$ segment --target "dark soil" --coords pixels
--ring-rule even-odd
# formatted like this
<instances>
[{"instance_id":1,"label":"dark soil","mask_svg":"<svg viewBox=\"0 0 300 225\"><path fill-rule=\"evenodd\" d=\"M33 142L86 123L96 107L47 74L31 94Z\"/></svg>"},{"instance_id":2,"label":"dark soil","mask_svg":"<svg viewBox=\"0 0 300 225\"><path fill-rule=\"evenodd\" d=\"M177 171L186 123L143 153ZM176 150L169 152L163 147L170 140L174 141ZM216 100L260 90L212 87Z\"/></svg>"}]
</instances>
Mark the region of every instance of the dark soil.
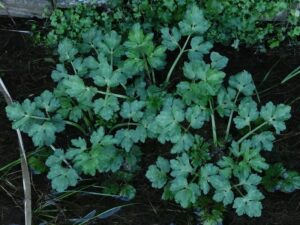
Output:
<instances>
[{"instance_id":1,"label":"dark soil","mask_svg":"<svg viewBox=\"0 0 300 225\"><path fill-rule=\"evenodd\" d=\"M131 202L124 202L105 197L75 194L57 201L57 196L51 192L49 183L44 175L33 175L33 205L35 224L39 224L46 215L53 216L51 224L73 224L66 219L82 217L93 210L99 213L116 206L134 203L125 207L118 213L107 219L99 220L94 224L117 225L168 225L172 223L178 225L194 224L192 212L183 210L174 203L160 201L161 192L151 188L148 182L143 175L144 171L141 171L134 183L137 188L137 197ZM299 49L292 47L286 47L267 54L256 54L254 50L243 49L238 52L228 48L216 47L217 51L230 58L230 63L226 72L230 75L245 69L252 73L262 102L273 101L277 103L284 102L292 105L292 118L288 123L287 133L279 136L276 144L276 148L267 159L272 162L282 161L287 168L300 172L300 154L299 150L300 144L300 101L296 100L300 95L300 76L283 85L278 85L286 75L300 64ZM7 19L0 19L0 74L14 99L19 100L39 94L45 89L50 89L53 85L49 75L56 64L48 60L54 55L43 47L38 47L31 44L29 35L25 33L6 31L9 29L28 30L29 26L25 21L17 21L13 22ZM258 218L237 217L233 211L227 211L224 225L300 225L300 191L289 194L277 193L265 193L263 216ZM0 225L16 224L23 225L23 198L21 174L19 166L15 166L11 169L0 173ZM10 124L6 118L4 108L6 103L0 97L0 168L19 158L17 142L15 132L10 128ZM147 153L147 160L154 160L160 152L166 151L159 145L149 142L143 148ZM265 82L261 84L264 77L270 69L278 60L280 60ZM33 150L29 139L24 138L28 153ZM53 212L38 210L44 202L51 204L43 209L55 210ZM98 184L100 177L90 181L86 184Z\"/></svg>"}]
</instances>

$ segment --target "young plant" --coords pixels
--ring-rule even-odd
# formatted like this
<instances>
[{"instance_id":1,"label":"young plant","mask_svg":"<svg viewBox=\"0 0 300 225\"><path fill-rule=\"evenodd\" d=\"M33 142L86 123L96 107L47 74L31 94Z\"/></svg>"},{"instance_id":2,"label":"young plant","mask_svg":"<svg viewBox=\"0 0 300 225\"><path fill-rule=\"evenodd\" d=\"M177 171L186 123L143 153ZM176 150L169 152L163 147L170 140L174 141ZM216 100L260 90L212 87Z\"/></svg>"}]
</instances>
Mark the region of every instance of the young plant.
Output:
<instances>
[{"instance_id":1,"label":"young plant","mask_svg":"<svg viewBox=\"0 0 300 225\"><path fill-rule=\"evenodd\" d=\"M129 183L134 172L139 169L138 165L142 152L139 146L150 138L162 144L169 143L173 147L162 156L158 156L156 163L149 166L146 175L153 187L163 189L162 199L174 200L184 208L191 207L196 208L201 220L204 224L216 224L222 221L222 215L227 206L232 206L239 215L260 216L262 208L261 201L264 197L259 185L265 173L270 167L262 153L272 150L275 136L285 130L285 121L290 118L290 107L282 104L274 105L271 101L259 108L253 97L255 86L249 72L243 71L225 80L226 75L222 70L229 63L227 58L211 50L213 45L203 37L211 25L204 17L202 11L195 5L191 5L187 10L183 19L176 26L161 28L161 36L154 38L154 34L145 31L140 24L134 24L126 39L114 31L104 33L94 28L82 35L82 43L75 43L66 38L58 45L59 62L51 77L57 84L52 93L47 90L33 100L26 99L22 104L16 102L6 108L7 114L15 129L19 129L31 137L35 146L47 146L54 151L45 163L49 168L48 176L55 190L62 191L77 184L85 176L94 176L98 173L114 174L121 178L123 186L118 194L133 198L136 191ZM285 191L292 191L300 188L300 178L297 173L289 174L289 188L280 188ZM167 55L172 50L177 56L172 63L167 61ZM187 61L182 64L183 55L187 55ZM284 179L278 178L282 184Z\"/></svg>"}]
</instances>

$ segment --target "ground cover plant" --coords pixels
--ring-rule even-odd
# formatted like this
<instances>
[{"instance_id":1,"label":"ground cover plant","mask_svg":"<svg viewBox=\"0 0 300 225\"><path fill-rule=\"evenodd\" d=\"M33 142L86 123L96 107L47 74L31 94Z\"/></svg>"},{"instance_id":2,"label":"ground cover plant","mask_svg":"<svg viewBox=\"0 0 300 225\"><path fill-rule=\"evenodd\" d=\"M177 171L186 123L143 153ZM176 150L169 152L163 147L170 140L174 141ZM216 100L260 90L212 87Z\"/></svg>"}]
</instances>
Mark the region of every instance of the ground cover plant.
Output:
<instances>
[{"instance_id":1,"label":"ground cover plant","mask_svg":"<svg viewBox=\"0 0 300 225\"><path fill-rule=\"evenodd\" d=\"M135 0L125 1L119 0L109 1L100 9L92 5L79 5L74 8L66 10L56 9L52 14L50 18L50 30L45 40L48 45L56 46L63 38L68 37L76 41L81 41L81 33L96 25L100 26L104 31L108 31L112 29L118 30L120 34L126 33L135 22L139 22L147 30L156 32L166 25L174 25L179 22L183 18L186 8L191 4L196 4L203 9L205 15L211 24L210 28L206 34L206 38L211 41L232 46L236 48L244 45L258 47L262 50L269 47L273 48L278 47L283 41L288 42L295 43L299 34L299 9L297 8L298 0L278 0L270 2L266 1L237 0L229 1L224 0L220 1L212 0L207 1L187 0L162 0L164 1ZM39 33L36 38L41 41L42 37Z\"/></svg>"},{"instance_id":2,"label":"ground cover plant","mask_svg":"<svg viewBox=\"0 0 300 225\"><path fill-rule=\"evenodd\" d=\"M55 190L62 191L74 186L86 176L93 176L97 173L112 173L121 178L123 186L117 193L129 199L134 198L135 190L128 178L139 169L138 163L143 154L142 143L152 139L166 145L166 155L158 157L156 162L147 169L146 176L154 188L163 189L163 200L174 200L184 208L193 207L203 224L217 224L221 222L226 207L232 206L239 215L257 217L261 215L263 195L261 189L289 192L299 188L300 177L297 173L286 171L280 164L269 165L263 153L272 150L275 134L279 134L285 130L285 121L290 118L290 106L268 102L261 105L256 102L255 87L251 76L246 70L229 77L222 71L228 63L227 58L212 50L213 44L203 38L210 25L204 17L203 12L195 5L191 5L178 25L162 28L160 35L146 32L141 24L134 24L127 37L123 37L114 31L104 33L94 28L83 34L81 43L65 39L58 45L59 63L51 77L57 84L53 91L46 91L34 99L27 99L22 103L14 103L6 108L7 114L13 125L31 137L36 147L47 147L53 151L45 163L49 168L48 176ZM62 135L68 140L68 130L70 126L78 130L67 144L58 141ZM172 51L175 55L174 61L168 60Z\"/></svg>"}]
</instances>

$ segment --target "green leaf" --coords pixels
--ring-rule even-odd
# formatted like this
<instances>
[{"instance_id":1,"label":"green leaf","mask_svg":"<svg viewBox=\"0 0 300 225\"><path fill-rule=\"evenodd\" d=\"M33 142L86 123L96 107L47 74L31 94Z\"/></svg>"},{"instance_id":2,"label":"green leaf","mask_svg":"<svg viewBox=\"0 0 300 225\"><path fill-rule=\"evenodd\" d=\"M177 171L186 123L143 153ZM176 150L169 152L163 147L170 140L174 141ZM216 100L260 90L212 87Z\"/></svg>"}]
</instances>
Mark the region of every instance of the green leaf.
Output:
<instances>
[{"instance_id":1,"label":"green leaf","mask_svg":"<svg viewBox=\"0 0 300 225\"><path fill-rule=\"evenodd\" d=\"M234 101L235 101L236 96L236 92L234 89L230 88L229 88L226 90L225 88L221 88L218 93L217 98L218 107L217 105L217 111L221 117L227 116L228 117L229 117L232 111L236 109L236 105Z\"/></svg>"},{"instance_id":2,"label":"green leaf","mask_svg":"<svg viewBox=\"0 0 300 225\"><path fill-rule=\"evenodd\" d=\"M223 177L228 178L228 179L232 177L232 174L235 169L236 165L234 161L231 157L227 156L223 156L217 163L217 164L221 169L220 168L220 173Z\"/></svg>"},{"instance_id":3,"label":"green leaf","mask_svg":"<svg viewBox=\"0 0 300 225\"><path fill-rule=\"evenodd\" d=\"M185 153L184 153L180 156L179 156L175 159L170 160L171 170L172 168L171 176L175 177L179 177L180 176L185 177L187 176L194 171L190 163L189 156Z\"/></svg>"},{"instance_id":4,"label":"green leaf","mask_svg":"<svg viewBox=\"0 0 300 225\"><path fill-rule=\"evenodd\" d=\"M197 105L203 106L203 107L207 106L208 100L209 100L208 96L204 95L205 94L201 87L201 83L199 84L200 83L188 82L184 81L177 84L177 88L176 92L180 95L185 104L189 105L193 105L191 104L194 103Z\"/></svg>"},{"instance_id":5,"label":"green leaf","mask_svg":"<svg viewBox=\"0 0 300 225\"><path fill-rule=\"evenodd\" d=\"M52 71L51 76L51 77L55 82L59 82L60 81L64 78L68 77L69 75L67 70L64 66L63 64L57 64L56 67L56 69Z\"/></svg>"},{"instance_id":6,"label":"green leaf","mask_svg":"<svg viewBox=\"0 0 300 225\"><path fill-rule=\"evenodd\" d=\"M72 76L70 76L62 81L65 88L65 92L71 97L75 98L80 102L89 103L91 102L93 97L95 96L97 91L96 88L92 87L89 87L85 86L84 82L81 78L76 75Z\"/></svg>"},{"instance_id":7,"label":"green leaf","mask_svg":"<svg viewBox=\"0 0 300 225\"><path fill-rule=\"evenodd\" d=\"M218 173L218 167L214 166L213 164L209 163L202 167L201 166L200 173L199 182L200 188L205 195L210 191L210 186L208 182L210 181L210 178Z\"/></svg>"},{"instance_id":8,"label":"green leaf","mask_svg":"<svg viewBox=\"0 0 300 225\"><path fill-rule=\"evenodd\" d=\"M104 98L100 98L94 101L93 105L94 107L94 111L95 113L100 115L103 119L107 121L113 118L114 114L119 111L120 107L119 108L119 103L117 97L113 96L107 96L103 99Z\"/></svg>"},{"instance_id":9,"label":"green leaf","mask_svg":"<svg viewBox=\"0 0 300 225\"><path fill-rule=\"evenodd\" d=\"M170 188L174 195L175 201L180 204L183 208L186 208L192 204L196 202L201 193L198 185L194 183L189 183L188 185L187 179L183 177L178 177L172 181Z\"/></svg>"},{"instance_id":10,"label":"green leaf","mask_svg":"<svg viewBox=\"0 0 300 225\"><path fill-rule=\"evenodd\" d=\"M55 135L56 131L56 128L54 124L50 122L46 121L41 124L33 124L29 130L28 133L29 136L32 137L33 142L35 146L48 146L54 143L56 139Z\"/></svg>"},{"instance_id":11,"label":"green leaf","mask_svg":"<svg viewBox=\"0 0 300 225\"><path fill-rule=\"evenodd\" d=\"M50 167L50 170L47 176L47 178L51 180L51 182L52 188L58 192L62 192L66 190L67 188L71 186L73 187L77 185L79 178L78 174L77 173L74 169L70 168L65 168L59 165L54 165L56 166Z\"/></svg>"},{"instance_id":12,"label":"green leaf","mask_svg":"<svg viewBox=\"0 0 300 225\"><path fill-rule=\"evenodd\" d=\"M136 189L131 185L127 185L129 184L122 186L122 187L119 193L120 196L125 197L129 200L131 200L135 197L136 193Z\"/></svg>"},{"instance_id":13,"label":"green leaf","mask_svg":"<svg viewBox=\"0 0 300 225\"><path fill-rule=\"evenodd\" d=\"M221 202L225 205L224 206L228 205L232 203L234 199L234 194L231 189L232 188L229 181L224 177L220 175L214 175L216 176L211 176L209 181L214 188L215 188L215 192L213 196L213 200L214 200L217 202Z\"/></svg>"},{"instance_id":14,"label":"green leaf","mask_svg":"<svg viewBox=\"0 0 300 225\"><path fill-rule=\"evenodd\" d=\"M46 172L48 168L45 165L45 161L44 163L43 158L32 156L28 159L28 163L30 167L34 172L34 174L38 174L38 175Z\"/></svg>"},{"instance_id":15,"label":"green leaf","mask_svg":"<svg viewBox=\"0 0 300 225\"><path fill-rule=\"evenodd\" d=\"M74 155L73 161L74 165L75 168L80 171L87 175L94 176L95 176L97 170L98 170L100 163L100 158L101 154L99 150L92 150L90 151L86 151L79 153L81 152L75 152L78 154L73 153Z\"/></svg>"},{"instance_id":16,"label":"green leaf","mask_svg":"<svg viewBox=\"0 0 300 225\"><path fill-rule=\"evenodd\" d=\"M248 192L252 189L256 189L256 188L261 182L262 178L259 176L255 174L250 174L246 171L242 171L242 172L237 174L237 176L239 180L239 185L242 185L247 192Z\"/></svg>"},{"instance_id":17,"label":"green leaf","mask_svg":"<svg viewBox=\"0 0 300 225\"><path fill-rule=\"evenodd\" d=\"M269 192L273 192L279 189L280 189L280 185L278 185L281 180L282 175L286 172L286 170L281 163L274 163L276 164L271 164L269 168L266 170L265 175L262 179L262 182L261 182L264 188Z\"/></svg>"},{"instance_id":18,"label":"green leaf","mask_svg":"<svg viewBox=\"0 0 300 225\"><path fill-rule=\"evenodd\" d=\"M259 151L256 149L252 149L250 148L246 150L245 151L243 155L243 161L238 164L243 168L251 168L256 171L260 173L264 170L265 170L269 168L269 166L265 161L267 160L261 156Z\"/></svg>"},{"instance_id":19,"label":"green leaf","mask_svg":"<svg viewBox=\"0 0 300 225\"><path fill-rule=\"evenodd\" d=\"M164 142L169 141L175 142L180 139L181 135L181 129L180 122L184 121L185 116L184 111L184 105L182 101L178 99L171 98L167 98L164 105L163 109L160 113L155 119L154 123L151 124L152 128L149 129L151 130L159 135L158 137L158 141L162 143L166 143Z\"/></svg>"},{"instance_id":20,"label":"green leaf","mask_svg":"<svg viewBox=\"0 0 300 225\"><path fill-rule=\"evenodd\" d=\"M143 154L138 146L133 146L130 152L124 152L123 150L122 154L124 158L124 166L128 171L133 172L136 170L139 170L140 168L138 164L141 160L142 154Z\"/></svg>"},{"instance_id":21,"label":"green leaf","mask_svg":"<svg viewBox=\"0 0 300 225\"><path fill-rule=\"evenodd\" d=\"M213 48L213 44L212 43L208 41L204 41L204 38L200 36L196 36L191 39L191 44L190 42L191 47L188 51L188 57L190 61L196 61L202 60L204 55L209 53L212 48Z\"/></svg>"},{"instance_id":22,"label":"green leaf","mask_svg":"<svg viewBox=\"0 0 300 225\"><path fill-rule=\"evenodd\" d=\"M186 11L186 13L183 19L179 24L180 31L182 35L201 34L205 33L208 29L210 25L209 25L208 21L204 18L203 11L199 9L199 7L194 4Z\"/></svg>"},{"instance_id":23,"label":"green leaf","mask_svg":"<svg viewBox=\"0 0 300 225\"><path fill-rule=\"evenodd\" d=\"M48 167L51 167L61 163L66 159L66 157L63 150L61 149L57 149L55 150L53 155L49 156L45 163Z\"/></svg>"},{"instance_id":24,"label":"green leaf","mask_svg":"<svg viewBox=\"0 0 300 225\"><path fill-rule=\"evenodd\" d=\"M252 77L250 73L246 71L242 71L234 76L231 76L229 79L229 85L234 88L239 92L243 93L246 96L251 96L253 93L255 89L255 86L253 82Z\"/></svg>"},{"instance_id":25,"label":"green leaf","mask_svg":"<svg viewBox=\"0 0 300 225\"><path fill-rule=\"evenodd\" d=\"M120 169L124 161L124 159L122 155L121 156L121 151L113 146L106 146L102 147L102 145L100 148L99 163L98 171L101 172L110 172L110 171L114 173Z\"/></svg>"},{"instance_id":26,"label":"green leaf","mask_svg":"<svg viewBox=\"0 0 300 225\"><path fill-rule=\"evenodd\" d=\"M261 150L272 151L273 147L273 143L275 140L275 138L272 132L268 131L265 131L253 136L251 140L252 144L255 149Z\"/></svg>"},{"instance_id":27,"label":"green leaf","mask_svg":"<svg viewBox=\"0 0 300 225\"><path fill-rule=\"evenodd\" d=\"M121 70L114 70L113 72L113 66L108 63L107 58L101 56L99 57L100 63L98 63L97 69L90 71L90 75L93 79L95 84L101 87L116 87L120 85L125 85L127 80L127 78L125 74L123 74Z\"/></svg>"},{"instance_id":28,"label":"green leaf","mask_svg":"<svg viewBox=\"0 0 300 225\"><path fill-rule=\"evenodd\" d=\"M209 65L206 64L202 61L193 61L191 62L185 62L184 65L183 69L184 75L187 78L191 80L197 81L202 79L203 81L206 77L206 73L207 74L209 69Z\"/></svg>"},{"instance_id":29,"label":"green leaf","mask_svg":"<svg viewBox=\"0 0 300 225\"><path fill-rule=\"evenodd\" d=\"M235 208L238 215L241 216L245 214L249 216L250 217L260 217L261 215L262 207L261 200L265 198L264 197L262 193L256 189L251 189L245 196L241 197L237 197L234 201L233 208Z\"/></svg>"},{"instance_id":30,"label":"green leaf","mask_svg":"<svg viewBox=\"0 0 300 225\"><path fill-rule=\"evenodd\" d=\"M75 74L81 77L84 77L88 75L88 69L85 64L82 57L78 57L80 58L77 58L71 62L72 64L73 69Z\"/></svg>"},{"instance_id":31,"label":"green leaf","mask_svg":"<svg viewBox=\"0 0 300 225\"><path fill-rule=\"evenodd\" d=\"M194 136L190 133L184 133L180 139L175 141L176 144L172 147L171 152L172 154L181 153L185 151L187 151L193 146L194 142Z\"/></svg>"},{"instance_id":32,"label":"green leaf","mask_svg":"<svg viewBox=\"0 0 300 225\"><path fill-rule=\"evenodd\" d=\"M96 48L99 49L99 53L100 52L109 58L111 58L109 57L118 58L124 54L124 51L121 45L121 36L117 34L118 33L114 31L110 31L110 32L104 35L102 41L99 41L94 44L96 44Z\"/></svg>"},{"instance_id":33,"label":"green leaf","mask_svg":"<svg viewBox=\"0 0 300 225\"><path fill-rule=\"evenodd\" d=\"M279 181L278 186L277 188L282 191L288 193L295 191L300 189L300 177L299 173L298 173L294 171L287 171L282 174L282 179L283 180Z\"/></svg>"},{"instance_id":34,"label":"green leaf","mask_svg":"<svg viewBox=\"0 0 300 225\"><path fill-rule=\"evenodd\" d=\"M97 27L91 27L87 32L83 32L82 35L83 42L80 46L80 51L84 53L89 52L89 51L97 46L97 42L98 43L102 41L103 34L102 36L102 31L96 28Z\"/></svg>"},{"instance_id":35,"label":"green leaf","mask_svg":"<svg viewBox=\"0 0 300 225\"><path fill-rule=\"evenodd\" d=\"M99 127L98 129L91 134L90 141L91 142L93 147L98 146L108 146L116 144L116 141L112 135L106 135L103 127Z\"/></svg>"},{"instance_id":36,"label":"green leaf","mask_svg":"<svg viewBox=\"0 0 300 225\"><path fill-rule=\"evenodd\" d=\"M142 111L145 105L145 102L143 101L139 101L135 100L131 102L124 102L121 108L120 115L125 119L131 119L136 122L137 122L142 118L144 113Z\"/></svg>"},{"instance_id":37,"label":"green leaf","mask_svg":"<svg viewBox=\"0 0 300 225\"><path fill-rule=\"evenodd\" d=\"M140 129L133 130L127 129L121 129L117 131L115 135L115 138L117 142L121 147L125 149L126 152L129 152L133 146L134 143L143 142L144 142L146 137L145 134L145 133L140 132Z\"/></svg>"},{"instance_id":38,"label":"green leaf","mask_svg":"<svg viewBox=\"0 0 300 225\"><path fill-rule=\"evenodd\" d=\"M39 96L34 99L35 102L37 107L38 107L45 110L47 112L55 112L60 106L59 100L54 97L53 93L47 90L46 90Z\"/></svg>"},{"instance_id":39,"label":"green leaf","mask_svg":"<svg viewBox=\"0 0 300 225\"><path fill-rule=\"evenodd\" d=\"M78 51L73 44L73 42L69 39L65 38L58 46L59 60L62 62L66 61L70 61L74 60L75 56L78 52Z\"/></svg>"},{"instance_id":40,"label":"green leaf","mask_svg":"<svg viewBox=\"0 0 300 225\"><path fill-rule=\"evenodd\" d=\"M13 122L13 126L11 126L15 129L19 129L24 132L28 132L28 130L32 127L30 126L34 123L34 119L30 116L44 116L43 112L37 111L37 109L36 104L31 102L29 99L26 99L22 104L15 102L9 105L5 108L8 118Z\"/></svg>"},{"instance_id":41,"label":"green leaf","mask_svg":"<svg viewBox=\"0 0 300 225\"><path fill-rule=\"evenodd\" d=\"M257 110L257 105L255 101L250 98L247 97L242 99L238 107L238 114L240 114L233 119L236 127L237 129L241 129L245 127L250 127L250 123L258 119L259 113Z\"/></svg>"},{"instance_id":42,"label":"green leaf","mask_svg":"<svg viewBox=\"0 0 300 225\"><path fill-rule=\"evenodd\" d=\"M132 27L132 28L129 33L128 38L128 42L127 40L124 44L125 47L129 49L129 50L126 54L129 58L133 58L128 54L134 53L139 57L144 54L148 55L153 49L154 48L152 40L153 38L153 33L145 34L147 35L144 34L140 25L140 24L135 23Z\"/></svg>"},{"instance_id":43,"label":"green leaf","mask_svg":"<svg viewBox=\"0 0 300 225\"><path fill-rule=\"evenodd\" d=\"M161 189L167 182L167 173L171 172L170 171L170 166L169 161L159 156L156 162L156 165L153 165L149 166L148 171L147 169L146 177L150 180L151 184L152 187Z\"/></svg>"},{"instance_id":44,"label":"green leaf","mask_svg":"<svg viewBox=\"0 0 300 225\"><path fill-rule=\"evenodd\" d=\"M52 188L59 192L65 191L69 186L74 186L78 183L79 177L76 171L72 168L68 168L62 167L62 163L66 158L65 154L64 154L63 150L59 149L56 149L53 155L49 156L47 160L46 161L46 165L51 168L50 169L48 174L47 177L51 180Z\"/></svg>"},{"instance_id":45,"label":"green leaf","mask_svg":"<svg viewBox=\"0 0 300 225\"><path fill-rule=\"evenodd\" d=\"M181 34L177 28L175 27L171 28L173 29L171 31L170 29L165 27L161 29L162 37L162 43L168 50L173 51L180 46L179 43L179 42L181 38Z\"/></svg>"},{"instance_id":46,"label":"green leaf","mask_svg":"<svg viewBox=\"0 0 300 225\"><path fill-rule=\"evenodd\" d=\"M141 100L145 100L147 96L146 87L147 84L146 83L143 77L137 77L134 81L134 83L126 88L126 94L131 97L139 96Z\"/></svg>"},{"instance_id":47,"label":"green leaf","mask_svg":"<svg viewBox=\"0 0 300 225\"><path fill-rule=\"evenodd\" d=\"M123 162L123 158L118 152L116 148L112 146L106 146L104 147L100 145L96 145L98 146L93 146L93 148L89 151L77 151L74 155L72 160L73 160L74 165L78 170L83 172L83 173L88 175L95 176L96 172L96 171L103 172L107 172L111 171L114 172L118 170L121 166Z\"/></svg>"},{"instance_id":48,"label":"green leaf","mask_svg":"<svg viewBox=\"0 0 300 225\"><path fill-rule=\"evenodd\" d=\"M291 107L283 104L280 104L275 106L272 102L268 102L266 105L261 108L260 115L263 119L275 128L276 134L279 134L286 129L286 126L284 122L290 118L291 116Z\"/></svg>"},{"instance_id":49,"label":"green leaf","mask_svg":"<svg viewBox=\"0 0 300 225\"><path fill-rule=\"evenodd\" d=\"M166 53L165 55L166 48L163 46L159 46L155 48L151 53L147 55L147 60L149 64L152 68L160 70L163 69L166 63L165 59L166 57Z\"/></svg>"},{"instance_id":50,"label":"green leaf","mask_svg":"<svg viewBox=\"0 0 300 225\"><path fill-rule=\"evenodd\" d=\"M203 109L202 107L195 105L196 106L189 107L186 112L186 119L190 124L191 127L195 129L199 129L203 126L205 122L209 121L209 113L207 109Z\"/></svg>"},{"instance_id":51,"label":"green leaf","mask_svg":"<svg viewBox=\"0 0 300 225\"><path fill-rule=\"evenodd\" d=\"M219 70L224 69L228 63L228 58L225 57L216 52L211 52L210 56L211 62L212 69L213 68Z\"/></svg>"},{"instance_id":52,"label":"green leaf","mask_svg":"<svg viewBox=\"0 0 300 225\"><path fill-rule=\"evenodd\" d=\"M236 157L238 158L238 157L242 156L245 152L247 150L250 148L251 148L251 142L248 140L243 141L240 145L235 141L232 141L231 145L229 149L232 154Z\"/></svg>"},{"instance_id":53,"label":"green leaf","mask_svg":"<svg viewBox=\"0 0 300 225\"><path fill-rule=\"evenodd\" d=\"M135 75L139 73L139 72L143 72L145 68L144 67L144 63L143 59L141 59L139 54L135 52L127 52L127 55L128 59L126 59L123 65L123 69L124 71L127 75L130 78Z\"/></svg>"}]
</instances>

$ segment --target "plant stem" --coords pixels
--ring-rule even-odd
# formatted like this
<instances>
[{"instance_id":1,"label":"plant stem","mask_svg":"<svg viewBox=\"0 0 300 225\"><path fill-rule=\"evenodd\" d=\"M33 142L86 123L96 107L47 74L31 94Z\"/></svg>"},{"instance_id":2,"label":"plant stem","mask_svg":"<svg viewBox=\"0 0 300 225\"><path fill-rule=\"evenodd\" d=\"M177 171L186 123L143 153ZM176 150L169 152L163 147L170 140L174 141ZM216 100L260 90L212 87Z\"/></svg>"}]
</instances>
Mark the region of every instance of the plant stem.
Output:
<instances>
[{"instance_id":1,"label":"plant stem","mask_svg":"<svg viewBox=\"0 0 300 225\"><path fill-rule=\"evenodd\" d=\"M109 133L110 133L114 130L120 127L124 127L125 126L129 127L130 126L136 126L141 124L137 123L133 123L130 122L126 123L121 123L116 125L110 129Z\"/></svg>"},{"instance_id":2,"label":"plant stem","mask_svg":"<svg viewBox=\"0 0 300 225\"><path fill-rule=\"evenodd\" d=\"M151 66L151 71L153 83L156 84L156 80L154 71L152 67Z\"/></svg>"},{"instance_id":3,"label":"plant stem","mask_svg":"<svg viewBox=\"0 0 300 225\"><path fill-rule=\"evenodd\" d=\"M92 125L88 118L86 118L88 117L84 115L83 118L85 124L89 132L90 130L91 132L92 126Z\"/></svg>"},{"instance_id":4,"label":"plant stem","mask_svg":"<svg viewBox=\"0 0 300 225\"><path fill-rule=\"evenodd\" d=\"M235 188L238 192L240 195L244 197L244 195L236 185L234 185L233 188Z\"/></svg>"},{"instance_id":5,"label":"plant stem","mask_svg":"<svg viewBox=\"0 0 300 225\"><path fill-rule=\"evenodd\" d=\"M232 109L230 115L227 126L225 136L225 140L226 142L229 136L230 129L233 117L234 111L234 109ZM240 93L241 92L238 92L235 98L234 103L235 104L236 104L238 97Z\"/></svg>"},{"instance_id":6,"label":"plant stem","mask_svg":"<svg viewBox=\"0 0 300 225\"><path fill-rule=\"evenodd\" d=\"M76 75L77 75L77 71L72 61L70 62L73 70L75 74Z\"/></svg>"},{"instance_id":7,"label":"plant stem","mask_svg":"<svg viewBox=\"0 0 300 225\"><path fill-rule=\"evenodd\" d=\"M109 95L114 96L118 98L128 99L128 97L124 95L117 94L109 92L99 91L99 90L96 92L104 95Z\"/></svg>"},{"instance_id":8,"label":"plant stem","mask_svg":"<svg viewBox=\"0 0 300 225\"><path fill-rule=\"evenodd\" d=\"M148 77L152 84L152 82L153 82L155 81L151 79L151 77L148 65L145 55L143 54L144 67L146 71Z\"/></svg>"},{"instance_id":9,"label":"plant stem","mask_svg":"<svg viewBox=\"0 0 300 225\"><path fill-rule=\"evenodd\" d=\"M214 146L217 147L218 142L216 129L216 125L215 120L214 111L211 100L210 99L209 103L211 111L211 120L212 126L213 140Z\"/></svg>"},{"instance_id":10,"label":"plant stem","mask_svg":"<svg viewBox=\"0 0 300 225\"><path fill-rule=\"evenodd\" d=\"M251 131L249 132L241 138L239 139L237 143L239 144L247 138L258 130L262 128L264 126L268 124L268 122L265 122L261 124Z\"/></svg>"},{"instance_id":11,"label":"plant stem","mask_svg":"<svg viewBox=\"0 0 300 225\"><path fill-rule=\"evenodd\" d=\"M29 115L25 115L33 119L42 120L50 121L51 119L46 117L42 117Z\"/></svg>"},{"instance_id":12,"label":"plant stem","mask_svg":"<svg viewBox=\"0 0 300 225\"><path fill-rule=\"evenodd\" d=\"M165 81L167 83L169 82L173 72L179 60L184 52L186 47L188 43L190 38L191 38L191 35L189 35L186 40L182 48L181 48L179 53L177 57L172 65L172 66L169 71L167 75L167 77Z\"/></svg>"},{"instance_id":13,"label":"plant stem","mask_svg":"<svg viewBox=\"0 0 300 225\"><path fill-rule=\"evenodd\" d=\"M66 124L77 128L79 130L85 135L87 135L86 131L83 129L83 127L78 124L71 121L65 121Z\"/></svg>"}]
</instances>

